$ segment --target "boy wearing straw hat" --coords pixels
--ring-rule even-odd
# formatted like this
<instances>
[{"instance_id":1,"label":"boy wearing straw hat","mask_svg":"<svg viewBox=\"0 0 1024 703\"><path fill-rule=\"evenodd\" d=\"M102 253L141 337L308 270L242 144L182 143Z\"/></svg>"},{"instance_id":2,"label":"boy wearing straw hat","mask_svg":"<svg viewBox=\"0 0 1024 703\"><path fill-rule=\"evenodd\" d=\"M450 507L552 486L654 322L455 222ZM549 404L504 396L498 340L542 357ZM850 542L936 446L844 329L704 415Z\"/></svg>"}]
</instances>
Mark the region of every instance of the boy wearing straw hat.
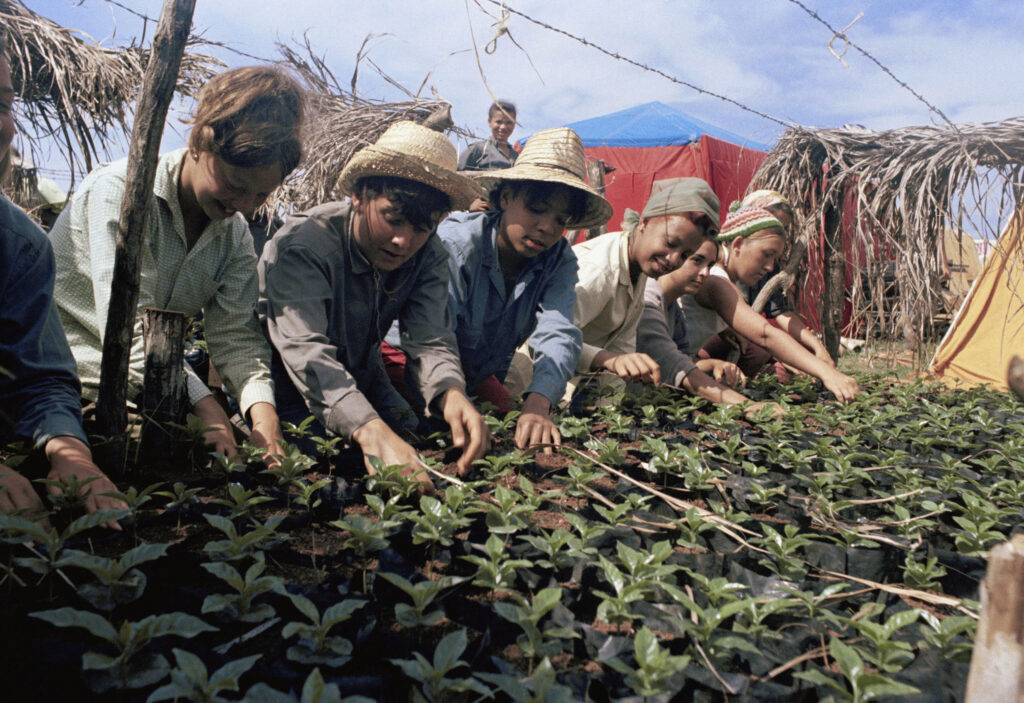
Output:
<instances>
[{"instance_id":1,"label":"boy wearing straw hat","mask_svg":"<svg viewBox=\"0 0 1024 703\"><path fill-rule=\"evenodd\" d=\"M320 427L357 442L366 457L377 457L386 465L405 465L408 473L418 473L418 453L396 432L416 427L408 405L390 384L381 361L380 343L392 323L397 319L414 386L425 401L427 414L441 415L452 429L453 443L464 451L457 465L461 475L487 450L489 437L485 422L466 396L456 343L445 311L448 285L447 252L432 232L451 207L465 207L480 193L476 184L455 172L458 157L452 143L442 134L410 121L392 124L377 141L354 155L339 177L338 190L350 196L350 202L330 202L291 218L267 245L259 262L260 312L275 350L272 369L281 418L297 423L312 412Z\"/></svg>"},{"instance_id":2,"label":"boy wearing straw hat","mask_svg":"<svg viewBox=\"0 0 1024 703\"><path fill-rule=\"evenodd\" d=\"M582 334L572 321L578 261L563 234L566 227L583 228L604 224L612 212L606 200L585 182L585 164L582 144L577 134L568 128L553 128L533 134L512 167L473 175L489 192L490 209L486 212L457 212L441 223L437 233L450 252L448 305L468 386L479 400L492 402L501 412L511 411L511 398L503 383L517 348L528 340L532 355L532 379L523 393L524 402L515 433L517 447L560 444L560 437L550 417L550 409L563 395L566 383L573 374L581 350Z\"/></svg>"}]
</instances>

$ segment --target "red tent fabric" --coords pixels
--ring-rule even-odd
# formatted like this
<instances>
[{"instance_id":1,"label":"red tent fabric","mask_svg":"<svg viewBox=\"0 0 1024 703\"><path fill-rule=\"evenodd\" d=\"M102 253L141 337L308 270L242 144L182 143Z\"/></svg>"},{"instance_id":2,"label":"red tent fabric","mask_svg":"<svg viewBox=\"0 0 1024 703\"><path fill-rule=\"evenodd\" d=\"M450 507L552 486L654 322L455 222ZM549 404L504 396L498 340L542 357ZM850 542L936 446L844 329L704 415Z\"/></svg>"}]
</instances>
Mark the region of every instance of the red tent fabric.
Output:
<instances>
[{"instance_id":1,"label":"red tent fabric","mask_svg":"<svg viewBox=\"0 0 1024 703\"><path fill-rule=\"evenodd\" d=\"M766 156L765 152L741 146L703 134L697 142L674 146L630 147L584 146L586 157L601 160L616 169L606 176L605 195L613 207L613 215L608 224L609 230L619 230L626 207L640 212L649 198L654 181L680 177L693 176L705 179L720 199L722 205L721 216L724 221L729 204L742 196L757 169Z\"/></svg>"}]
</instances>

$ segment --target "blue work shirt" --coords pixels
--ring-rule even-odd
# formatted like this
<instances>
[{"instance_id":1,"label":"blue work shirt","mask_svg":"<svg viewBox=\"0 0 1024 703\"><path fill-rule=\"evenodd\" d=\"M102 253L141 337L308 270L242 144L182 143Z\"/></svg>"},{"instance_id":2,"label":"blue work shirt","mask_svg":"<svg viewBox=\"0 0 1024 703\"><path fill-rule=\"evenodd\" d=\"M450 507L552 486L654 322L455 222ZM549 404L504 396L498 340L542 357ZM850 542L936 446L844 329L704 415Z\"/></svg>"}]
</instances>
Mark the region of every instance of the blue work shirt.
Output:
<instances>
[{"instance_id":1,"label":"blue work shirt","mask_svg":"<svg viewBox=\"0 0 1024 703\"><path fill-rule=\"evenodd\" d=\"M503 382L517 347L529 338L533 359L533 378L525 393L538 392L556 406L564 393L567 381L573 375L582 346L582 333L573 323L573 310L578 272L577 260L567 240L562 238L553 246L526 262L520 272L510 296L506 296L505 285L496 247L497 230L501 211L480 213L457 212L439 224L438 235L450 252L449 307L467 385L471 387L493 375Z\"/></svg>"},{"instance_id":2,"label":"blue work shirt","mask_svg":"<svg viewBox=\"0 0 1024 703\"><path fill-rule=\"evenodd\" d=\"M87 442L81 423L81 390L74 361L53 301L55 270L54 255L44 232L23 212L0 195L0 439L6 441L16 436L31 439L36 446L42 446L54 436L71 436Z\"/></svg>"}]
</instances>

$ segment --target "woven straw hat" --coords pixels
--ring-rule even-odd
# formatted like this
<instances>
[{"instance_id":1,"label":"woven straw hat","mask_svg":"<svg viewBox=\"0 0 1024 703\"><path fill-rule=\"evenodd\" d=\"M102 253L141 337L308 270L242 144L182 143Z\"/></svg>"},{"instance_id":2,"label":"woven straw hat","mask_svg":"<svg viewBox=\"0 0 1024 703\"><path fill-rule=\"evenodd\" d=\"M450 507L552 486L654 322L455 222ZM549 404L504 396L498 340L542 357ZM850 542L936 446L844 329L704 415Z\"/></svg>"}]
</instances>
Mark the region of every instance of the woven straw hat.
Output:
<instances>
[{"instance_id":1,"label":"woven straw hat","mask_svg":"<svg viewBox=\"0 0 1024 703\"><path fill-rule=\"evenodd\" d=\"M572 223L572 227L580 229L602 225L611 217L612 207L599 192L585 182L586 168L582 142L577 134L570 128L560 127L540 131L531 136L511 168L493 171L473 173L472 177L489 191L505 180L528 180L559 183L584 192L586 196L586 208L580 221Z\"/></svg>"},{"instance_id":2,"label":"woven straw hat","mask_svg":"<svg viewBox=\"0 0 1024 703\"><path fill-rule=\"evenodd\" d=\"M428 185L446 194L451 198L453 210L466 210L474 199L483 196L482 189L472 180L456 173L458 154L450 140L441 133L411 121L401 121L390 125L374 144L365 147L352 156L339 177L338 188L343 194L350 195L352 187L358 179L368 176L387 176L407 179Z\"/></svg>"}]
</instances>

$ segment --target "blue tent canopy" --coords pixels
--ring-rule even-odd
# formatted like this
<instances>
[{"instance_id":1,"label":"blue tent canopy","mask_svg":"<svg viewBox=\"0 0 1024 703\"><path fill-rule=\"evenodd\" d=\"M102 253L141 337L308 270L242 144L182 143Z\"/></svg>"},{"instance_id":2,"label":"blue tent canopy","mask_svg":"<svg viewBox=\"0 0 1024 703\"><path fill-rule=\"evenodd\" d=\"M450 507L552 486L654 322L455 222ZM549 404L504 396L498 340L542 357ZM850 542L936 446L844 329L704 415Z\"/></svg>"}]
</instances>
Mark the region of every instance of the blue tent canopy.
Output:
<instances>
[{"instance_id":1,"label":"blue tent canopy","mask_svg":"<svg viewBox=\"0 0 1024 703\"><path fill-rule=\"evenodd\" d=\"M618 147L643 147L681 145L698 141L703 134L746 147L768 152L769 147L684 114L656 101L639 105L602 116L587 119L565 125L578 133L585 147L599 146Z\"/></svg>"}]
</instances>

